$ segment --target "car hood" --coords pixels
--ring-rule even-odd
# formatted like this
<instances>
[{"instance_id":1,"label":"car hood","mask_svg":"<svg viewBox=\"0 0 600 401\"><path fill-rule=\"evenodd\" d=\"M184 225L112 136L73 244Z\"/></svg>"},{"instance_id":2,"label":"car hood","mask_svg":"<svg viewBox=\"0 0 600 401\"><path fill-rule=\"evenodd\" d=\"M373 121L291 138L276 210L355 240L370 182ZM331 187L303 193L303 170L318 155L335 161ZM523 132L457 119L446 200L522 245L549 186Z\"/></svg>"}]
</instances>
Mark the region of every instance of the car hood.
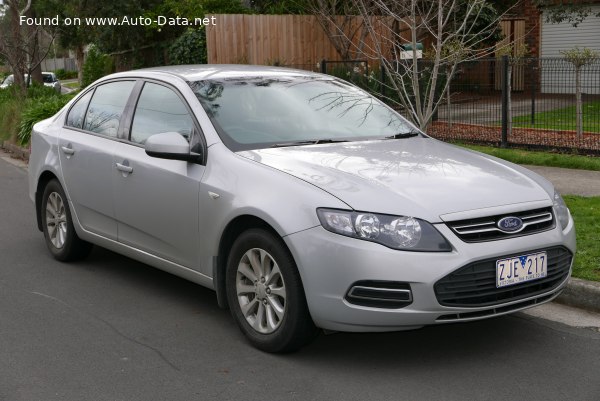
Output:
<instances>
[{"instance_id":1,"label":"car hood","mask_svg":"<svg viewBox=\"0 0 600 401\"><path fill-rule=\"evenodd\" d=\"M434 222L439 221L441 215L528 202L549 201L548 183L517 166L429 138L416 138L355 142L262 149L238 152L241 156L282 171L312 184L334 195L355 210L414 216Z\"/></svg>"}]
</instances>

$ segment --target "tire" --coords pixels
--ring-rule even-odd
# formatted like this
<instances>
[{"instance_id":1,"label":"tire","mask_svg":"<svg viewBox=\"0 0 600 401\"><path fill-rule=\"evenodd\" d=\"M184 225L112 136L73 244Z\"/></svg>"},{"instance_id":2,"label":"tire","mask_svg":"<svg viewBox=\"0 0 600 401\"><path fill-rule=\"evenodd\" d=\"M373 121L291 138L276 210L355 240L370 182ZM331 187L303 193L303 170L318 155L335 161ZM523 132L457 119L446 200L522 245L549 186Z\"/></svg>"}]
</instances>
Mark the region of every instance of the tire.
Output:
<instances>
[{"instance_id":1,"label":"tire","mask_svg":"<svg viewBox=\"0 0 600 401\"><path fill-rule=\"evenodd\" d=\"M44 190L40 206L40 212L45 240L48 248L56 260L65 262L77 260L85 257L91 252L92 244L82 240L77 236L72 222L72 218L67 199L63 189L59 182L55 179L49 181Z\"/></svg>"},{"instance_id":2,"label":"tire","mask_svg":"<svg viewBox=\"0 0 600 401\"><path fill-rule=\"evenodd\" d=\"M229 305L234 319L250 343L257 348L267 352L279 353L296 351L315 337L317 332L309 313L301 280L293 258L279 237L263 229L251 229L244 232L235 240L228 259L226 275L226 286Z\"/></svg>"}]
</instances>

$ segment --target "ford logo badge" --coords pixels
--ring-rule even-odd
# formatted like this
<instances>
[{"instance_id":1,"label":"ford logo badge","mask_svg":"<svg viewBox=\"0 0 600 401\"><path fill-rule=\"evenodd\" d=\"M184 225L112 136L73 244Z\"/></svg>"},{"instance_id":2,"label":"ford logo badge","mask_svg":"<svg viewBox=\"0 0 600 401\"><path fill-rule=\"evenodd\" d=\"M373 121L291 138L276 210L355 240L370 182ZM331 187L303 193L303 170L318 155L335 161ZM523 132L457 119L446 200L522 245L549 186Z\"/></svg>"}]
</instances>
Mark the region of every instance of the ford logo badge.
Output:
<instances>
[{"instance_id":1,"label":"ford logo badge","mask_svg":"<svg viewBox=\"0 0 600 401\"><path fill-rule=\"evenodd\" d=\"M509 217L505 217L499 220L497 224L498 228L503 231L511 233L517 232L523 229L523 222L520 218L511 216Z\"/></svg>"}]
</instances>

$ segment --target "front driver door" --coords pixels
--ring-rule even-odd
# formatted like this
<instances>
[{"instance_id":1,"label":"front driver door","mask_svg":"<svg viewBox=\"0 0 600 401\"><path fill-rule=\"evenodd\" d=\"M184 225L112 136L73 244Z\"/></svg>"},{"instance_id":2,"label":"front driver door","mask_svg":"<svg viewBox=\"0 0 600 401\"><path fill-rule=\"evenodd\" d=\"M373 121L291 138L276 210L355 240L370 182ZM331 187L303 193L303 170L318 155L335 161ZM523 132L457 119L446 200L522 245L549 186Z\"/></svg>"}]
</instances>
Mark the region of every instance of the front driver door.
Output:
<instances>
[{"instance_id":1,"label":"front driver door","mask_svg":"<svg viewBox=\"0 0 600 401\"><path fill-rule=\"evenodd\" d=\"M195 135L199 135L186 103L173 89L158 83L146 82L143 87L133 115L129 142L116 144L114 162L115 213L118 225L118 241L184 266L197 269L199 265L198 246L200 238L199 223L199 184L205 169L202 165L182 161L161 159L148 156L144 149L145 140L151 135L164 132L177 132L193 143Z\"/></svg>"}]
</instances>

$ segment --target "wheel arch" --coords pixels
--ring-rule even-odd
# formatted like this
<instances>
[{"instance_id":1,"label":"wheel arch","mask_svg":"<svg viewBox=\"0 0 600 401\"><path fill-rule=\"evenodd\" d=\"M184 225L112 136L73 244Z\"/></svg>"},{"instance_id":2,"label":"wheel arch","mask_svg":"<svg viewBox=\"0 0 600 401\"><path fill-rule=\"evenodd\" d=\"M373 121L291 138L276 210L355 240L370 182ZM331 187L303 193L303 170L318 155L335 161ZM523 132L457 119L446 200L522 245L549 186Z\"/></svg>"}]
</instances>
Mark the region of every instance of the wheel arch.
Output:
<instances>
[{"instance_id":1,"label":"wheel arch","mask_svg":"<svg viewBox=\"0 0 600 401\"><path fill-rule=\"evenodd\" d=\"M229 222L223 231L219 242L218 253L213 269L213 278L214 288L217 295L218 305L224 309L228 308L228 304L226 292L225 272L229 253L234 242L238 236L249 229L258 228L264 229L281 238L281 235L266 221L256 216L248 214L244 214L236 217ZM284 241L281 241L288 251L290 251Z\"/></svg>"},{"instance_id":2,"label":"wheel arch","mask_svg":"<svg viewBox=\"0 0 600 401\"><path fill-rule=\"evenodd\" d=\"M41 218L41 211L40 207L42 200L44 189L49 182L54 179L60 181L56 175L52 172L48 170L44 170L40 175L37 181L35 196L35 202L36 216L37 224L39 231L43 231L42 223Z\"/></svg>"}]
</instances>

